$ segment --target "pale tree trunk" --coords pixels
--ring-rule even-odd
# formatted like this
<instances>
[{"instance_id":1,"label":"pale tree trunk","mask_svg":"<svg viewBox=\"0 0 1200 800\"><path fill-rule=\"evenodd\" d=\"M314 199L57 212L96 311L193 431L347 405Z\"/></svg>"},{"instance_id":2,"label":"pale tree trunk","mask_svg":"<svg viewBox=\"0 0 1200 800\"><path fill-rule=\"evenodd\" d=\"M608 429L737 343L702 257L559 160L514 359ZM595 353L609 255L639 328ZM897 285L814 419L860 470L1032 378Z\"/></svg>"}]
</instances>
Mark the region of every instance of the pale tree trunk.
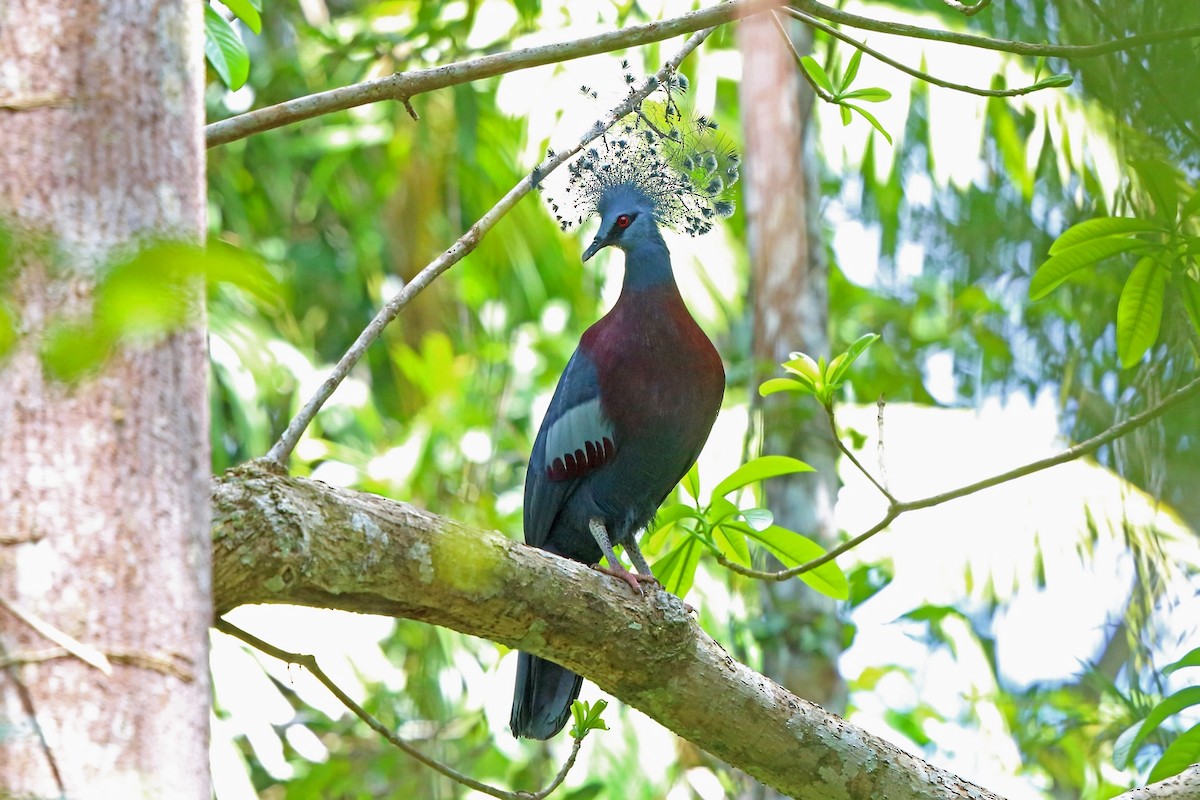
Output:
<instances>
[{"instance_id":1,"label":"pale tree trunk","mask_svg":"<svg viewBox=\"0 0 1200 800\"><path fill-rule=\"evenodd\" d=\"M816 355L829 353L827 280L817 244L819 234L804 144L814 97L769 15L760 15L739 24L739 42L743 57L742 104L746 144L744 189L752 267L753 352L756 368L754 383L780 374L779 364L794 350ZM799 581L763 584L764 627L759 636L764 655L764 673L798 695L836 712L844 705L845 690L836 668L841 626L834 604ZM827 546L834 537L833 506L837 490L836 455L824 418L815 404L784 393L761 402L762 453L791 455L809 462L816 472L770 480L766 500L778 524L813 537Z\"/></svg>"},{"instance_id":2,"label":"pale tree trunk","mask_svg":"<svg viewBox=\"0 0 1200 800\"><path fill-rule=\"evenodd\" d=\"M209 472L205 342L201 321L158 342L120 348L95 375L68 387L49 378L39 354L47 329L63 319L86 320L98 271L115 255L145 236L172 236L199 242L204 226L202 4L196 0L3 0L0 4L0 222L17 241L11 263L2 264L0 294L18 319L18 341L0 367L0 664L0 797L209 799L207 629L211 615ZM98 652L86 664L75 641ZM202 288L196 285L191 302L199 310Z\"/></svg>"}]
</instances>

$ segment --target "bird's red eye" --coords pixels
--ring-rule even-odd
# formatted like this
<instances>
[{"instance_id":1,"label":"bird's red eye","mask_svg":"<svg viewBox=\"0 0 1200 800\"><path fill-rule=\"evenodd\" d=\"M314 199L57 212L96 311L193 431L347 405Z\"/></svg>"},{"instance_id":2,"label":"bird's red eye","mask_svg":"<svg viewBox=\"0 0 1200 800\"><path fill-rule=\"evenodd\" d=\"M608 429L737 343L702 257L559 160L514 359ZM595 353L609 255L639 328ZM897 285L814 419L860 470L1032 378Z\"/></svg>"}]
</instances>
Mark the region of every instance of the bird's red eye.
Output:
<instances>
[{"instance_id":1,"label":"bird's red eye","mask_svg":"<svg viewBox=\"0 0 1200 800\"><path fill-rule=\"evenodd\" d=\"M632 221L632 219L628 214L623 214L618 216L616 220L616 224L619 228L623 229L628 228Z\"/></svg>"}]
</instances>

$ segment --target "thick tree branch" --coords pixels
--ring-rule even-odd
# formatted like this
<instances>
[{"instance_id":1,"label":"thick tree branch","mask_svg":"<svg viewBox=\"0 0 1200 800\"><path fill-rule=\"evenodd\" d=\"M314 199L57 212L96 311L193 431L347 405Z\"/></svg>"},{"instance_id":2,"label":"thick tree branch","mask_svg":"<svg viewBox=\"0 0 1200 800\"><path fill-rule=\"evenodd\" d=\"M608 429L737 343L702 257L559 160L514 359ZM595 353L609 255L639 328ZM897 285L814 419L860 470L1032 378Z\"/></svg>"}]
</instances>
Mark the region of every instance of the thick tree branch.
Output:
<instances>
[{"instance_id":1,"label":"thick tree branch","mask_svg":"<svg viewBox=\"0 0 1200 800\"><path fill-rule=\"evenodd\" d=\"M1112 798L1112 800L1194 800L1200 796L1200 764L1194 764L1183 772L1172 777L1145 787L1134 789Z\"/></svg>"},{"instance_id":2,"label":"thick tree branch","mask_svg":"<svg viewBox=\"0 0 1200 800\"><path fill-rule=\"evenodd\" d=\"M409 618L479 636L554 660L594 680L600 687L737 768L799 800L878 800L999 800L997 796L933 766L795 696L733 659L695 624L678 598L661 591L639 597L615 580L585 566L525 546L493 532L477 531L402 503L244 467L217 479L214 485L214 596L218 615L244 603L293 603Z\"/></svg>"},{"instance_id":3,"label":"thick tree branch","mask_svg":"<svg viewBox=\"0 0 1200 800\"><path fill-rule=\"evenodd\" d=\"M515 71L656 42L733 21L783 4L783 0L734 0L672 19L645 24L572 41L496 54L438 67L396 74L298 98L209 124L205 130L207 146L213 147L296 122L362 105L385 100L401 100L411 112L410 99L418 94Z\"/></svg>"}]
</instances>

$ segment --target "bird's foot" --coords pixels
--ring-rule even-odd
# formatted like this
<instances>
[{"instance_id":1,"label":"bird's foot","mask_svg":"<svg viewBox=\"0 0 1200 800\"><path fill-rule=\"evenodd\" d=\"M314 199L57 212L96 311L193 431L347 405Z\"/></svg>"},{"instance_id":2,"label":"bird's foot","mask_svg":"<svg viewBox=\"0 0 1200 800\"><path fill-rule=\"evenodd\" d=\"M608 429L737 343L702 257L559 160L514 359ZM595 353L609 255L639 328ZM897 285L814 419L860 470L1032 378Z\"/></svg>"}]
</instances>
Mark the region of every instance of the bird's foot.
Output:
<instances>
[{"instance_id":1,"label":"bird's foot","mask_svg":"<svg viewBox=\"0 0 1200 800\"><path fill-rule=\"evenodd\" d=\"M641 574L630 571L621 566L611 567L606 567L596 563L592 568L603 573L619 579L629 584L632 589L642 595L641 583L659 585L657 579L652 575Z\"/></svg>"}]
</instances>

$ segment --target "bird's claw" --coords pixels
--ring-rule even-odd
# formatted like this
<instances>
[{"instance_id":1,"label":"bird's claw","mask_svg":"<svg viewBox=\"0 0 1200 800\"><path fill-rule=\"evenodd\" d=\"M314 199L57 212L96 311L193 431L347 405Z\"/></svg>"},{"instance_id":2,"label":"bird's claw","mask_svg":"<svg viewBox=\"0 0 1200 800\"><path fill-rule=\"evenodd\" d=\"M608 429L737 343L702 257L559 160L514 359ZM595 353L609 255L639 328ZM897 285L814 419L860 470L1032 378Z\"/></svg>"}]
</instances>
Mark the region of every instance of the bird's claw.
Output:
<instances>
[{"instance_id":1,"label":"bird's claw","mask_svg":"<svg viewBox=\"0 0 1200 800\"><path fill-rule=\"evenodd\" d=\"M603 573L619 579L625 582L635 591L639 594L643 594L641 584L652 584L656 586L660 585L657 579L652 575L646 575L632 572L621 567L606 567L596 563L593 568Z\"/></svg>"}]
</instances>

